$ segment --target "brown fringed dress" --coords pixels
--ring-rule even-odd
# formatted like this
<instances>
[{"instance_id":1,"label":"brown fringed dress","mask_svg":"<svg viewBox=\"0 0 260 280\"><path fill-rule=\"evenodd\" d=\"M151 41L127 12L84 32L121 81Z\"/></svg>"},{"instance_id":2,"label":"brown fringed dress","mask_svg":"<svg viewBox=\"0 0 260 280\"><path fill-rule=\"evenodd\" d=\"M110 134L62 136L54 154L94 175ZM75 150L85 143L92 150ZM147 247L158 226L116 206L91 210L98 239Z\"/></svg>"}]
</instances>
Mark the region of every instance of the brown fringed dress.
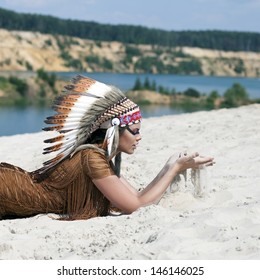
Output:
<instances>
[{"instance_id":1,"label":"brown fringed dress","mask_svg":"<svg viewBox=\"0 0 260 280\"><path fill-rule=\"evenodd\" d=\"M92 179L98 179L115 174L111 165L103 153L95 149L86 149L78 152L72 157L65 160L58 164L55 168L40 175L38 171L28 172L18 167L5 163L0 163L0 219L10 216L19 217L26 217L39 214L52 213L61 214L64 219L88 219L94 217L108 215L111 207L110 203L92 182Z\"/></svg>"}]
</instances>

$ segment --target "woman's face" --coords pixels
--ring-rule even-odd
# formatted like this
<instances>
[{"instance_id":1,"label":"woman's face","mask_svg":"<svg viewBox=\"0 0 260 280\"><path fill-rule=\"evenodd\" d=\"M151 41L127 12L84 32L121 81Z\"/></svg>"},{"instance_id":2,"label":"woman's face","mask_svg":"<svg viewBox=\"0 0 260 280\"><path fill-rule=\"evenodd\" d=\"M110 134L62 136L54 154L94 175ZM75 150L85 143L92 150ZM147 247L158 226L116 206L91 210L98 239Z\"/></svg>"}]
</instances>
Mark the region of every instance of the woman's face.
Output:
<instances>
[{"instance_id":1,"label":"woman's face","mask_svg":"<svg viewBox=\"0 0 260 280\"><path fill-rule=\"evenodd\" d=\"M137 123L130 126L127 126L126 128L120 136L119 139L118 152L123 152L129 154L133 154L138 144L142 137L141 137L140 133L141 123Z\"/></svg>"}]
</instances>

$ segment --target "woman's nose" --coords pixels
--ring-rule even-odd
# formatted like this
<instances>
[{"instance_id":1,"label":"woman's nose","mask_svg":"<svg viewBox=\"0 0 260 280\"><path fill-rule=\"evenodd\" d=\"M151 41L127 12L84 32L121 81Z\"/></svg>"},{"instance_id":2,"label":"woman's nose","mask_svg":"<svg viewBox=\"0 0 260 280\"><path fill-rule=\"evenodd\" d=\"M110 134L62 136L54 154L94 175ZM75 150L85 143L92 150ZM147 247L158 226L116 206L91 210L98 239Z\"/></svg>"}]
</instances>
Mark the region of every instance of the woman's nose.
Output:
<instances>
[{"instance_id":1,"label":"woman's nose","mask_svg":"<svg viewBox=\"0 0 260 280\"><path fill-rule=\"evenodd\" d=\"M139 141L143 138L142 137L140 133L137 135L137 136L136 140Z\"/></svg>"}]
</instances>

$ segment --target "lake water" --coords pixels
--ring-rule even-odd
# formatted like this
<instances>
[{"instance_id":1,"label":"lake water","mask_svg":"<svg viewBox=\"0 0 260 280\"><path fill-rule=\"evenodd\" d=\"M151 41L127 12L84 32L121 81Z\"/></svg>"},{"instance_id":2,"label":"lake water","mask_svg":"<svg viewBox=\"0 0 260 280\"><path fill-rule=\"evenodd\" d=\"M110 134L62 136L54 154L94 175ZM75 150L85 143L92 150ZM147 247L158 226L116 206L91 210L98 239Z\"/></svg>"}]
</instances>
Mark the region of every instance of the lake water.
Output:
<instances>
[{"instance_id":1,"label":"lake water","mask_svg":"<svg viewBox=\"0 0 260 280\"><path fill-rule=\"evenodd\" d=\"M141 81L144 81L147 76L150 82L155 81L157 86L161 85L170 89L174 89L181 92L189 88L193 88L199 91L199 92L207 94L214 90L215 90L222 94L235 83L238 83L245 87L251 98L260 98L260 78L253 78L231 77L216 77L212 76L208 77L204 76L191 76L163 74L143 74L103 73L87 73L86 75L97 80L102 81L105 83L112 84L117 86L121 89L125 91L131 89L134 85L137 78L139 77ZM69 80L77 74L83 74L85 73L71 72L56 73L58 76L66 80Z\"/></svg>"},{"instance_id":2,"label":"lake water","mask_svg":"<svg viewBox=\"0 0 260 280\"><path fill-rule=\"evenodd\" d=\"M236 82L244 86L249 94L250 98L260 98L260 78L215 77L195 76L158 75L152 74L129 74L97 73L80 73L96 79L105 83L116 85L122 90L127 91L133 87L138 76L142 82L146 77L151 81L149 82L156 81L157 86L161 85L170 89L174 89L177 91L183 91L190 87L195 89L202 93L208 94L213 90L217 90L221 95ZM35 108L31 107L25 108L4 108L0 107L0 136L4 136L16 134L39 132L45 125L43 121L48 116L52 115L54 112L48 108ZM179 109L168 106L160 106L150 105L141 107L143 117L161 116L164 115L185 113L185 109ZM78 73L74 72L70 72L68 73L56 73L57 75L65 80L69 80Z\"/></svg>"}]
</instances>

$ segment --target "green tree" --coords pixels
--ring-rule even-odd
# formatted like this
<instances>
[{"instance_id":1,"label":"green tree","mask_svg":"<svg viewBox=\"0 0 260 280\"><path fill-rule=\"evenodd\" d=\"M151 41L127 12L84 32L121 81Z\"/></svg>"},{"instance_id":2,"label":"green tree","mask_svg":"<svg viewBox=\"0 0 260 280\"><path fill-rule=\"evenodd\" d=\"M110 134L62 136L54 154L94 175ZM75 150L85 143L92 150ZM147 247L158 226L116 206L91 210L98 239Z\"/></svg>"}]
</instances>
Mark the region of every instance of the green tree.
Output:
<instances>
[{"instance_id":1,"label":"green tree","mask_svg":"<svg viewBox=\"0 0 260 280\"><path fill-rule=\"evenodd\" d=\"M25 97L26 93L28 89L28 86L26 82L25 81L13 76L9 77L9 82L14 85L15 88L18 93L23 97Z\"/></svg>"},{"instance_id":2,"label":"green tree","mask_svg":"<svg viewBox=\"0 0 260 280\"><path fill-rule=\"evenodd\" d=\"M104 58L102 62L102 66L106 69L111 70L113 70L113 63L109 60L105 58Z\"/></svg>"},{"instance_id":3,"label":"green tree","mask_svg":"<svg viewBox=\"0 0 260 280\"><path fill-rule=\"evenodd\" d=\"M202 31L169 31L132 25L119 25L103 24L92 22L67 19L67 20L54 17L32 14L28 14L18 13L0 8L0 28L11 30L18 30L37 31L42 33L57 34L82 38L93 40L99 41L118 41L127 44L143 44L167 46L172 47L180 46L185 46L232 51L251 51L260 52L260 32L239 32L210 30ZM63 50L74 42L70 40L64 40L61 42L58 38L57 42ZM132 49L130 45L127 51L130 54L137 55L139 50ZM240 71L240 65L237 70Z\"/></svg>"},{"instance_id":4,"label":"green tree","mask_svg":"<svg viewBox=\"0 0 260 280\"><path fill-rule=\"evenodd\" d=\"M198 74L202 74L202 67L201 62L197 59L192 59L188 61L181 61L178 66L177 69L180 74L189 74L193 73Z\"/></svg>"},{"instance_id":5,"label":"green tree","mask_svg":"<svg viewBox=\"0 0 260 280\"><path fill-rule=\"evenodd\" d=\"M220 97L218 92L214 90L214 91L211 92L208 96L206 100L206 106L211 109L215 108L215 104L216 100Z\"/></svg>"},{"instance_id":6,"label":"green tree","mask_svg":"<svg viewBox=\"0 0 260 280\"><path fill-rule=\"evenodd\" d=\"M154 91L158 90L157 89L157 86L155 80L152 81L151 89Z\"/></svg>"},{"instance_id":7,"label":"green tree","mask_svg":"<svg viewBox=\"0 0 260 280\"><path fill-rule=\"evenodd\" d=\"M154 69L156 69L158 73L163 73L165 69L164 64L159 60L155 57L141 57L135 64L135 71L141 71L147 73L153 73Z\"/></svg>"},{"instance_id":8,"label":"green tree","mask_svg":"<svg viewBox=\"0 0 260 280\"><path fill-rule=\"evenodd\" d=\"M143 87L141 81L139 77L137 77L137 78L134 85L132 89L135 90L141 90Z\"/></svg>"},{"instance_id":9,"label":"green tree","mask_svg":"<svg viewBox=\"0 0 260 280\"><path fill-rule=\"evenodd\" d=\"M100 62L100 58L98 56L94 55L89 55L85 57L85 61L90 64L99 64Z\"/></svg>"},{"instance_id":10,"label":"green tree","mask_svg":"<svg viewBox=\"0 0 260 280\"><path fill-rule=\"evenodd\" d=\"M57 76L56 78L56 75L54 73L50 74L49 74L42 68L41 68L37 70L37 77L44 81L48 83L51 88L54 88Z\"/></svg>"},{"instance_id":11,"label":"green tree","mask_svg":"<svg viewBox=\"0 0 260 280\"><path fill-rule=\"evenodd\" d=\"M199 92L196 90L192 88L189 88L183 92L184 95L189 97L193 97L197 98L200 97L200 92Z\"/></svg>"},{"instance_id":12,"label":"green tree","mask_svg":"<svg viewBox=\"0 0 260 280\"><path fill-rule=\"evenodd\" d=\"M82 71L83 70L83 66L81 60L77 59L73 59L73 58L71 59L65 63L65 66L74 68L74 69Z\"/></svg>"},{"instance_id":13,"label":"green tree","mask_svg":"<svg viewBox=\"0 0 260 280\"><path fill-rule=\"evenodd\" d=\"M243 105L248 104L249 100L249 98L248 94L243 86L238 83L234 83L231 88L227 89L224 94L224 101L222 105L225 107L235 107Z\"/></svg>"},{"instance_id":14,"label":"green tree","mask_svg":"<svg viewBox=\"0 0 260 280\"><path fill-rule=\"evenodd\" d=\"M150 82L148 77L146 77L144 83L144 89L150 90L151 88Z\"/></svg>"},{"instance_id":15,"label":"green tree","mask_svg":"<svg viewBox=\"0 0 260 280\"><path fill-rule=\"evenodd\" d=\"M244 63L242 59L238 59L237 58L236 63L234 67L234 71L239 74L243 73L245 70L245 68Z\"/></svg>"},{"instance_id":16,"label":"green tree","mask_svg":"<svg viewBox=\"0 0 260 280\"><path fill-rule=\"evenodd\" d=\"M136 47L132 47L128 45L126 45L125 49L126 55L131 57L134 56L138 56L142 55L141 51L137 48Z\"/></svg>"}]
</instances>

